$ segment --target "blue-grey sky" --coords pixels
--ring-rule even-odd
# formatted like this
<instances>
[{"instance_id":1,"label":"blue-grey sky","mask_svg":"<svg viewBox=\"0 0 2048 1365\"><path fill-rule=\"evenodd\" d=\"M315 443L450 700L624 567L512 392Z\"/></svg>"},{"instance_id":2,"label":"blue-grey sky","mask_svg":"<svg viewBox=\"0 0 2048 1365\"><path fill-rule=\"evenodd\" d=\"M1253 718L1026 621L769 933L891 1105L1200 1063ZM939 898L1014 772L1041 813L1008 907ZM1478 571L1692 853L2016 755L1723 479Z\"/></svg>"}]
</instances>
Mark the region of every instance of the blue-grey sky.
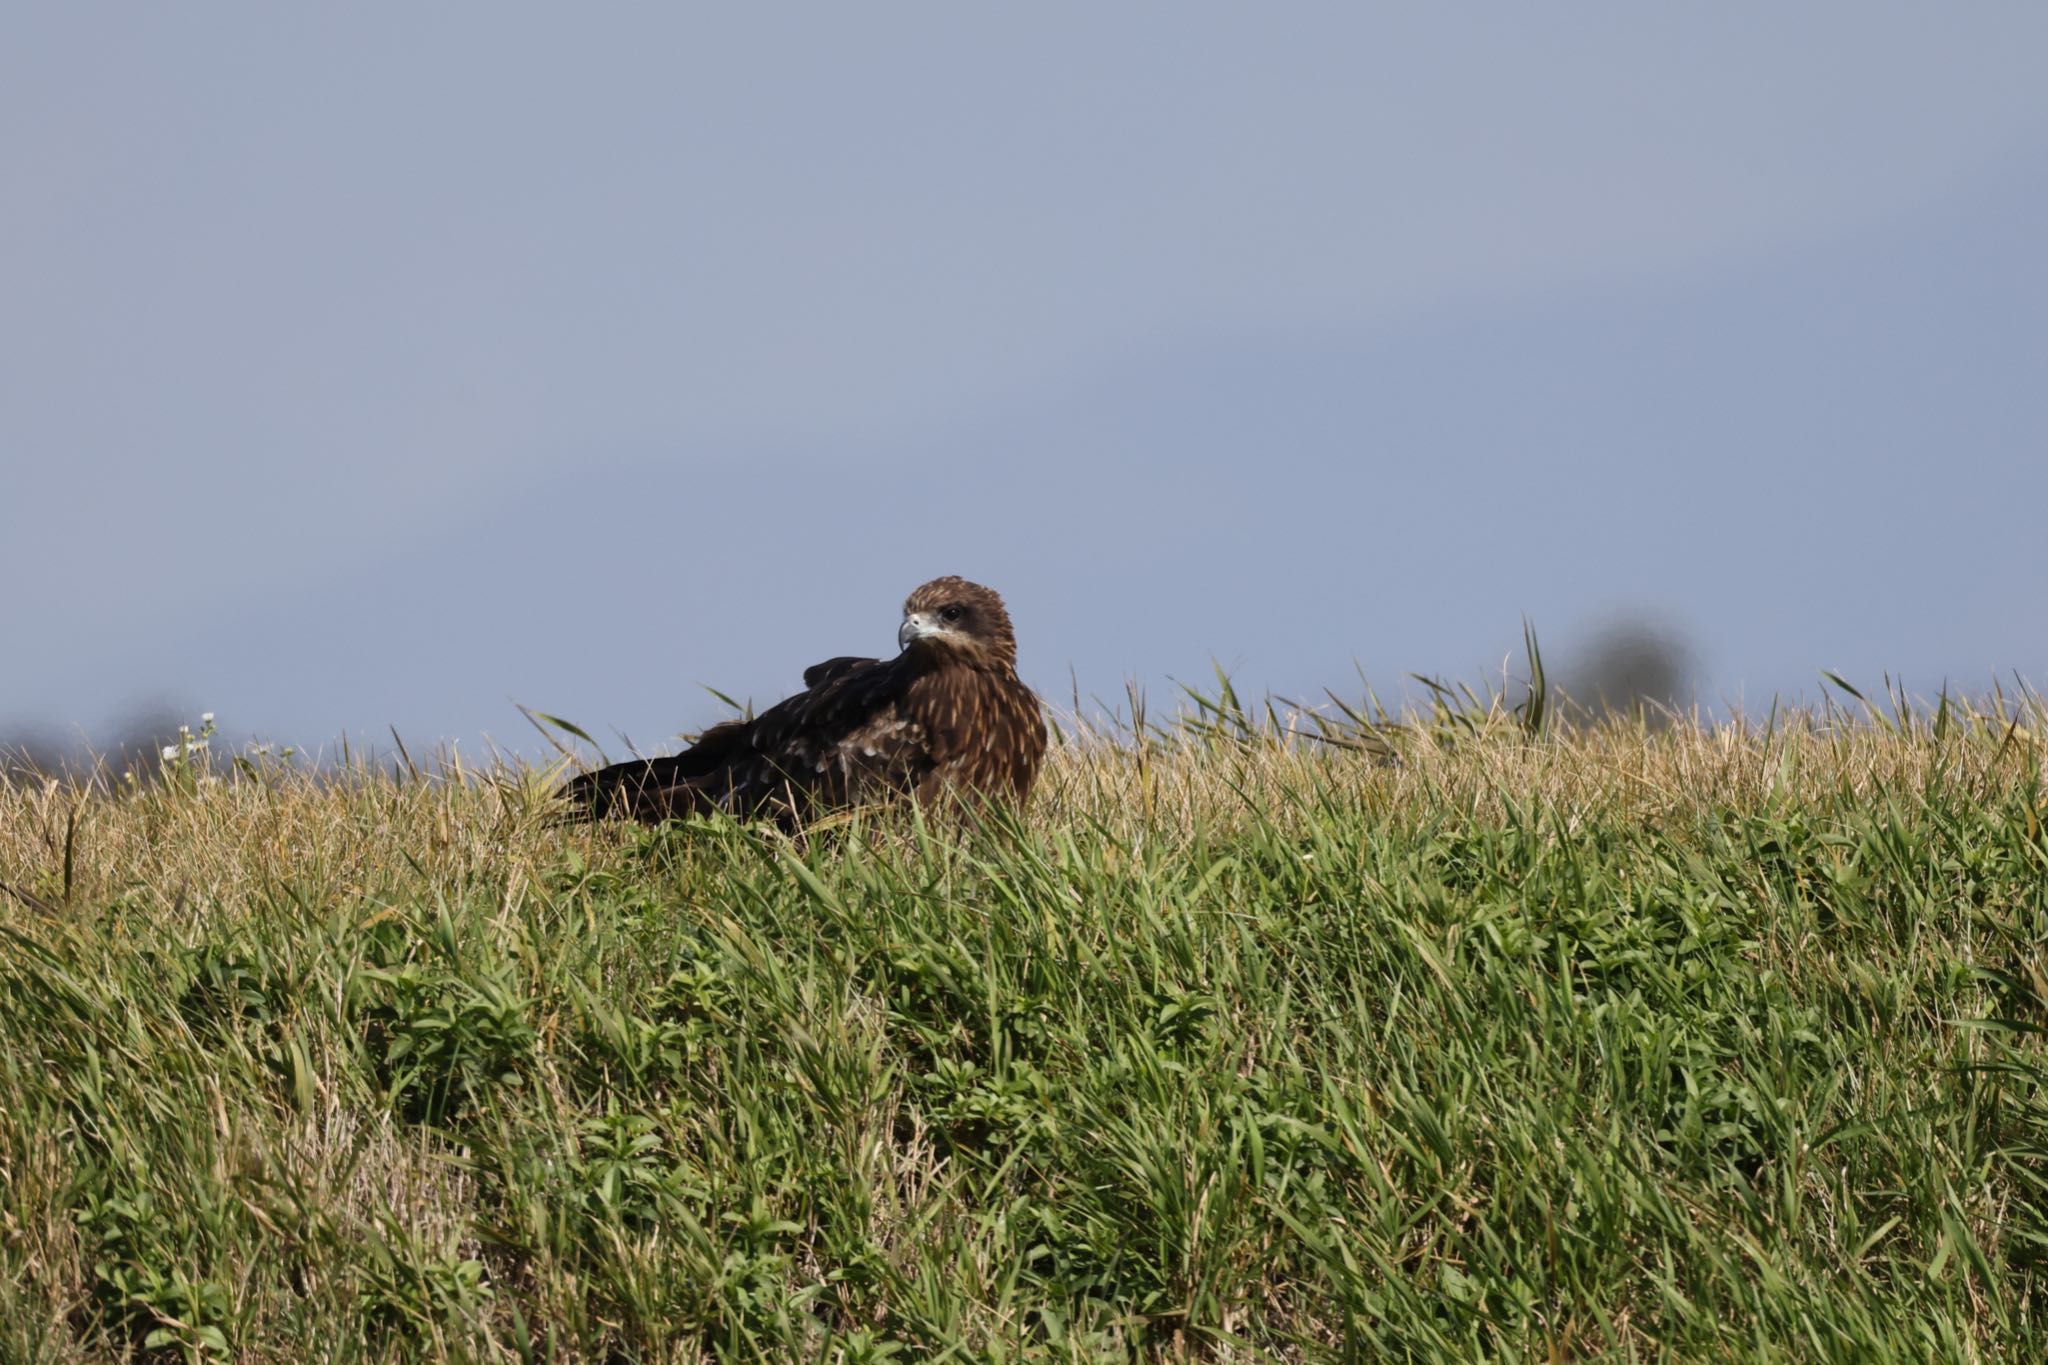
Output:
<instances>
[{"instance_id":1,"label":"blue-grey sky","mask_svg":"<svg viewBox=\"0 0 2048 1365\"><path fill-rule=\"evenodd\" d=\"M133 702L168 697L243 730L314 743L344 732L531 742L513 699L652 745L719 714L698 683L772 701L818 657L891 649L899 600L923 577L957 571L1002 589L1019 623L1025 677L1055 697L1230 668L1255 692L1497 669L1528 615L1563 656L1617 612L1649 613L1687 636L1709 701L1811 688L1821 667L1926 690L2048 667L2048 7L1845 2L1651 9L1614 3L1488 14L1439 6L829 6L23 6L0 25L0 720L102 732Z\"/></svg>"}]
</instances>

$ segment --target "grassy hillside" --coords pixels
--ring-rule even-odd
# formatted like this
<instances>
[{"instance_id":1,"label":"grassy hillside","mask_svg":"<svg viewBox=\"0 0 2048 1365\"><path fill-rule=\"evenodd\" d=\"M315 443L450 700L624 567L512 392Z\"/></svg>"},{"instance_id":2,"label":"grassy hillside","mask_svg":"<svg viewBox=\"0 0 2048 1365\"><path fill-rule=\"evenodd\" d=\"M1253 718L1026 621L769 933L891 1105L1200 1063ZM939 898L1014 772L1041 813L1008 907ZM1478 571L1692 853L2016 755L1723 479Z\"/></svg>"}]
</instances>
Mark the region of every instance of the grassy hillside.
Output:
<instances>
[{"instance_id":1,"label":"grassy hillside","mask_svg":"<svg viewBox=\"0 0 2048 1365\"><path fill-rule=\"evenodd\" d=\"M1534 739L1504 717L1401 734L1399 763L1212 726L1121 746L1068 742L1021 828L971 834L880 815L817 833L805 846L727 823L649 831L550 827L544 774L512 770L311 780L275 764L100 796L27 782L0 789L0 1358L56 1360L157 1350L261 1359L1780 1359L2048 1359L2048 861L2040 715L1945 715L1938 726L1781 715L1772 727L1629 727Z\"/></svg>"}]
</instances>

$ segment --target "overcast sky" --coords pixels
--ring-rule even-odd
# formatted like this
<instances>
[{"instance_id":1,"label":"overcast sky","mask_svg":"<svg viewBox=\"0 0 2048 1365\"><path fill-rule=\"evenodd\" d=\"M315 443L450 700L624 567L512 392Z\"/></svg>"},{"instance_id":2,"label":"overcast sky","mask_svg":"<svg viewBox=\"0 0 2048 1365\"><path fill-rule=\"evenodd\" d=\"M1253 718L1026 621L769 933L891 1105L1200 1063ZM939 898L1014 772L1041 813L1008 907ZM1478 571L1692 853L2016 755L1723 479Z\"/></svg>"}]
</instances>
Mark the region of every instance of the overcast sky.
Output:
<instances>
[{"instance_id":1,"label":"overcast sky","mask_svg":"<svg viewBox=\"0 0 2048 1365\"><path fill-rule=\"evenodd\" d=\"M770 702L820 657L891 650L900 599L922 578L955 571L993 584L1012 602L1026 679L1058 698L1229 669L1254 693L1497 669L1528 615L1563 657L1619 613L1648 614L1690 641L1703 698L1755 703L1834 669L1872 684L1888 669L1919 691L2048 670L2048 6L1850 4L1520 8L1156 4L967 6L19 6L0 22L0 718L101 734L143 700L217 711L228 728L315 743L342 733L529 742L514 700L653 746L719 714L700 683Z\"/></svg>"}]
</instances>

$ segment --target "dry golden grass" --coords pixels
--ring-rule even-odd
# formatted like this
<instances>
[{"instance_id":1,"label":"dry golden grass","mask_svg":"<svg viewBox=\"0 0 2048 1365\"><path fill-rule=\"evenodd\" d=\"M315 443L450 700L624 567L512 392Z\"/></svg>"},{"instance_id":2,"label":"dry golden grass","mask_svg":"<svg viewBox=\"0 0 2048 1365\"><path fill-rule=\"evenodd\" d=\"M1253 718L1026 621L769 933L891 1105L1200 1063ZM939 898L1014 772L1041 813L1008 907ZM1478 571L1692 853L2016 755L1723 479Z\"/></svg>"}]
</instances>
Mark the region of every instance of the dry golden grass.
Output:
<instances>
[{"instance_id":1,"label":"dry golden grass","mask_svg":"<svg viewBox=\"0 0 2048 1365\"><path fill-rule=\"evenodd\" d=\"M1533 738L1503 710L1459 728L1416 723L1392 729L1399 757L1391 762L1309 737L1305 727L1245 731L1239 741L1169 730L1140 743L1091 733L1054 748L1026 819L1034 830L1093 830L1130 840L1217 838L1251 823L1295 819L1307 797L1352 798L1400 826L1447 819L1498 820L1511 808L1541 809L1567 829L1588 814L1649 821L1695 819L1714 810L1746 816L1775 803L1803 806L1842 798L1864 804L1931 788L1985 791L2041 764L2045 723L2038 705L1987 712L1953 708L1938 738L1925 715L1906 725L1868 723L1836 711L1783 713L1771 723L1646 723L1622 719ZM126 789L119 783L0 778L0 879L46 905L115 903L139 894L212 915L255 892L297 884L348 897L376 896L404 883L457 884L510 871L506 895L519 894L519 872L571 845L616 842L618 829L558 824L550 795L565 765L470 767L456 761L410 776L399 766L318 772L277 764L232 775Z\"/></svg>"}]
</instances>

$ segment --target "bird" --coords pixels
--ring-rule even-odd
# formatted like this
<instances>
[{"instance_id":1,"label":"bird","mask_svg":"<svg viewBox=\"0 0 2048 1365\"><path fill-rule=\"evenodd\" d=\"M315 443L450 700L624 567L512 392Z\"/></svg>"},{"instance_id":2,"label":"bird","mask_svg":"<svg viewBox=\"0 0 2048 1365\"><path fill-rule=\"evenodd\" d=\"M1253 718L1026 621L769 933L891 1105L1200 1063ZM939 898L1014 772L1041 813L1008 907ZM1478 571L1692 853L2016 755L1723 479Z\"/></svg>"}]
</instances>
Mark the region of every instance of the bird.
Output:
<instances>
[{"instance_id":1,"label":"bird","mask_svg":"<svg viewBox=\"0 0 2048 1365\"><path fill-rule=\"evenodd\" d=\"M943 576L920 585L905 600L894 658L835 657L804 670L804 689L755 716L714 725L677 755L623 762L580 774L563 788L571 812L592 817L628 816L652 825L674 817L723 811L743 819L771 819L790 830L823 813L902 795L927 805L952 796L1022 805L1037 778L1048 743L1040 699L1017 677L1014 627L998 592L958 576Z\"/></svg>"}]
</instances>

